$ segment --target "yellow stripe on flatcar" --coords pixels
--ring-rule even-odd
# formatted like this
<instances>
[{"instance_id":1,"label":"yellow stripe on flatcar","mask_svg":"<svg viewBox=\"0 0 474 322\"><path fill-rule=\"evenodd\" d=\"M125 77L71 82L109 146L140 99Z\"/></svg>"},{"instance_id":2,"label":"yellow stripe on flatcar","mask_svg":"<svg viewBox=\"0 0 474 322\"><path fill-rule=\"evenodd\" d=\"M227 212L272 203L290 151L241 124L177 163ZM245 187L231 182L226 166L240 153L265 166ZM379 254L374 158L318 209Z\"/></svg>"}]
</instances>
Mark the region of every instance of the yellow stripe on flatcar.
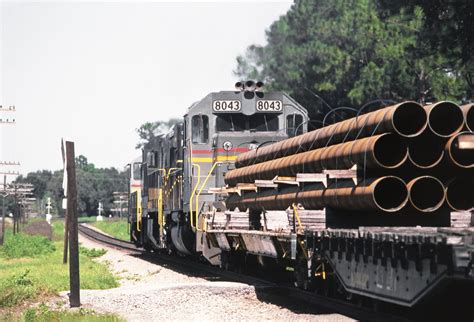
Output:
<instances>
[{"instance_id":1,"label":"yellow stripe on flatcar","mask_svg":"<svg viewBox=\"0 0 474 322\"><path fill-rule=\"evenodd\" d=\"M218 161L235 161L237 158L237 156L217 156L217 158L205 157L194 157L192 158L192 162L197 163L212 163Z\"/></svg>"}]
</instances>

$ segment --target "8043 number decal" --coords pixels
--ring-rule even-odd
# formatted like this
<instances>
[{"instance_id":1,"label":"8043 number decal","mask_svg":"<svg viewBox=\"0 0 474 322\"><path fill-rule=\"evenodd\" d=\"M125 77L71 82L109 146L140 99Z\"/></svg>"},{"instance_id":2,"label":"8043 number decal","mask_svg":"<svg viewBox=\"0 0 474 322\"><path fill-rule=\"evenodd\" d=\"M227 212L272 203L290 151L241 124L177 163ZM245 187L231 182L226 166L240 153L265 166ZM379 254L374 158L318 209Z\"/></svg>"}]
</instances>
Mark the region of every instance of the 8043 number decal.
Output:
<instances>
[{"instance_id":1,"label":"8043 number decal","mask_svg":"<svg viewBox=\"0 0 474 322\"><path fill-rule=\"evenodd\" d=\"M240 111L241 109L241 102L237 100L215 100L217 101L213 101L212 107L214 112L231 112Z\"/></svg>"},{"instance_id":2,"label":"8043 number decal","mask_svg":"<svg viewBox=\"0 0 474 322\"><path fill-rule=\"evenodd\" d=\"M281 101L279 100L260 100L256 102L256 110L259 111L271 111L278 112L282 111L283 107L283 105Z\"/></svg>"}]
</instances>

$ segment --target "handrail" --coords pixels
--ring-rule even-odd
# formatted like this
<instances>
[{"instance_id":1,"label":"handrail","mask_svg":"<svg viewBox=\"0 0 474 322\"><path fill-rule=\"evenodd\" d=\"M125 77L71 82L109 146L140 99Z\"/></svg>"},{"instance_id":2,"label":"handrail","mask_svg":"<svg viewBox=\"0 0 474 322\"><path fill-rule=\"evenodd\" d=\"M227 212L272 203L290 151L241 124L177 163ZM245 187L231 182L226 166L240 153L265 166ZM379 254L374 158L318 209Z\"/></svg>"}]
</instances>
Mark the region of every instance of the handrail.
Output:
<instances>
[{"instance_id":1,"label":"handrail","mask_svg":"<svg viewBox=\"0 0 474 322\"><path fill-rule=\"evenodd\" d=\"M193 216L192 211L192 207L193 203L192 202L194 195L195 194L200 183L200 177L201 179L200 172L201 174L201 169L199 164L194 164L193 162L192 167L197 167L198 171L197 179L198 177L198 179L196 184L190 196L189 206L190 218L190 223L193 230L194 232L197 229L193 222L194 217ZM196 209L197 211L197 206Z\"/></svg>"},{"instance_id":2,"label":"handrail","mask_svg":"<svg viewBox=\"0 0 474 322\"><path fill-rule=\"evenodd\" d=\"M160 227L160 246L162 246L163 237L164 231L164 225L163 206L163 200L162 196L163 192L163 189L160 188L158 191L158 200L157 204L158 212L158 223Z\"/></svg>"},{"instance_id":3,"label":"handrail","mask_svg":"<svg viewBox=\"0 0 474 322\"><path fill-rule=\"evenodd\" d=\"M295 203L292 204L292 205L294 217L297 219L299 228L301 229L305 229L304 228L302 224L298 213L298 209Z\"/></svg>"},{"instance_id":4,"label":"handrail","mask_svg":"<svg viewBox=\"0 0 474 322\"><path fill-rule=\"evenodd\" d=\"M198 228L198 211L199 197L206 184L212 173L218 164L223 163L221 162L215 162L211 168L204 181L200 189L197 194L196 199L196 212L195 217L196 227L198 231L203 231Z\"/></svg>"}]
</instances>

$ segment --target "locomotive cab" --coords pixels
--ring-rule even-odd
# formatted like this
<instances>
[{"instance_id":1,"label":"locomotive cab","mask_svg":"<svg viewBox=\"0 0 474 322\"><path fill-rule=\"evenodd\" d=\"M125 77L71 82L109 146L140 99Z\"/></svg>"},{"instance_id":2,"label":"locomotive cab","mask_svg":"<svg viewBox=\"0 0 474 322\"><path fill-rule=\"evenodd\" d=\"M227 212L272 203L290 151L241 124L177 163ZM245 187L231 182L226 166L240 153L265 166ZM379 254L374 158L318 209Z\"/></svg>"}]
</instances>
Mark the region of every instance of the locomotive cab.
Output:
<instances>
[{"instance_id":1,"label":"locomotive cab","mask_svg":"<svg viewBox=\"0 0 474 322\"><path fill-rule=\"evenodd\" d=\"M141 175L143 179L140 198L137 196L137 204L141 205L135 217L131 216L132 226L131 237L137 244L149 249L166 249L188 255L203 252L204 257L218 259L219 248L215 250L216 254L209 254L210 248L203 249L206 239L205 232L205 222L212 212L225 212L224 196L214 193L216 189L225 185L224 178L226 172L234 168L234 164L239 154L307 131L308 118L306 110L284 92L270 92L266 93L247 88L240 90L211 93L191 106L184 117L184 122L173 126L170 131L156 137L144 147L141 162Z\"/></svg>"}]
</instances>

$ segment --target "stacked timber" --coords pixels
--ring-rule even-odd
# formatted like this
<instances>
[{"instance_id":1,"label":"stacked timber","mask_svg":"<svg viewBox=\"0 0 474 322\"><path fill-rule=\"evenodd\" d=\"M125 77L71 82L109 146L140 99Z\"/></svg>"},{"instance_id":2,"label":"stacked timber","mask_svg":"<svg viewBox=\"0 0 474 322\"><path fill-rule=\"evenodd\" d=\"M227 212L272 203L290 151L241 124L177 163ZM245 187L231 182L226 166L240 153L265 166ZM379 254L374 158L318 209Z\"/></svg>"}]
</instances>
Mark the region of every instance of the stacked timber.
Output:
<instances>
[{"instance_id":1,"label":"stacked timber","mask_svg":"<svg viewBox=\"0 0 474 322\"><path fill-rule=\"evenodd\" d=\"M302 209L307 210L329 209L356 217L364 214L377 215L390 213L403 214L402 219L397 221L396 225L403 224L403 218L409 218L412 222L425 225L450 225L445 221L441 224L425 219L412 221L413 217L442 212L449 214L449 210L464 211L474 207L474 136L474 104L462 106L445 101L425 106L408 101L355 117L239 155L236 161L236 169L226 172L225 183L235 191L241 186L246 186L245 190L229 194L226 203L228 209L254 212L272 210ZM256 189L248 189L249 185L254 185ZM364 221L364 226L372 223Z\"/></svg>"}]
</instances>

